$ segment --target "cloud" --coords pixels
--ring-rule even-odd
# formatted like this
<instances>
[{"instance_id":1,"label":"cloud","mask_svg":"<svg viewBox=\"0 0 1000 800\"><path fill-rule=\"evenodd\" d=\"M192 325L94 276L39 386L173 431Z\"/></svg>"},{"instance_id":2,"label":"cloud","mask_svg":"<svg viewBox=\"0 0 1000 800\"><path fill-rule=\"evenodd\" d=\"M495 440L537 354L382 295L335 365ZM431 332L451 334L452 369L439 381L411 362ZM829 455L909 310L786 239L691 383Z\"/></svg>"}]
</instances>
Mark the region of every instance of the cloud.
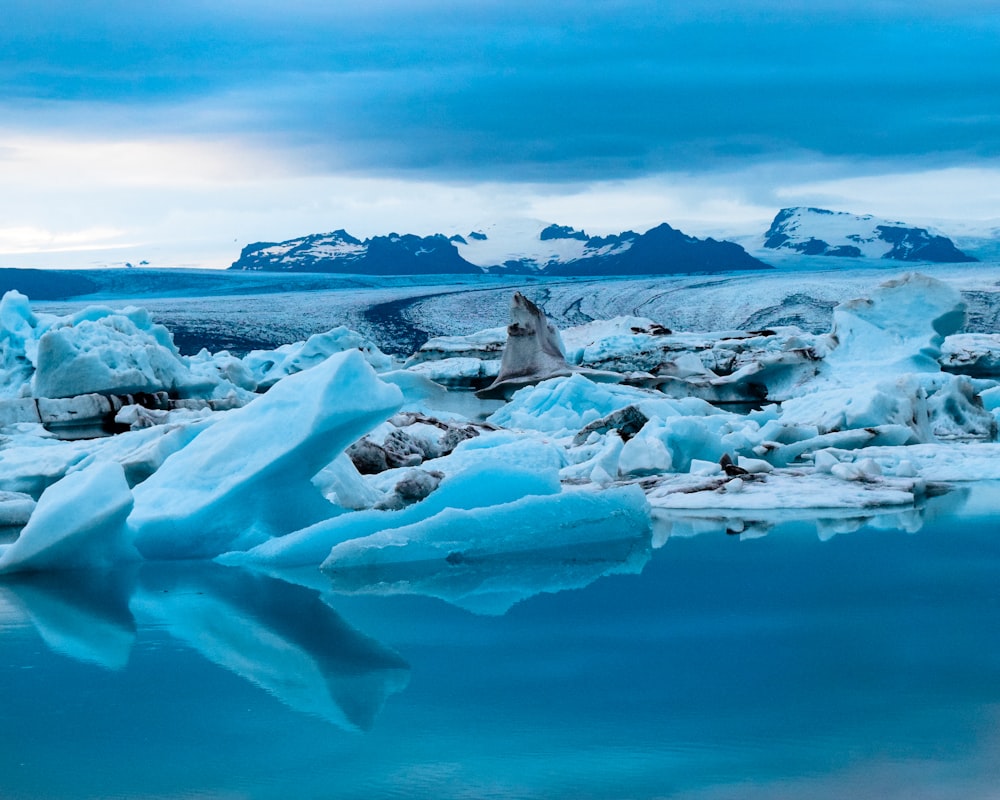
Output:
<instances>
[{"instance_id":1,"label":"cloud","mask_svg":"<svg viewBox=\"0 0 1000 800\"><path fill-rule=\"evenodd\" d=\"M7 249L34 249L46 259L80 233L79 246L125 244L129 259L222 266L232 261L243 243L344 227L361 236L397 230L457 232L497 216L528 215L605 233L668 222L696 234L755 230L782 205L813 204L896 217L1000 217L994 191L1000 157L1000 60L995 57L1000 15L988 0L707 0L697 3L615 0L600 3L512 0L374 0L358 5L308 0L137 4L129 1L8 0L0 33L0 224L8 230Z\"/></svg>"},{"instance_id":2,"label":"cloud","mask_svg":"<svg viewBox=\"0 0 1000 800\"><path fill-rule=\"evenodd\" d=\"M47 123L106 133L108 124L135 132L248 136L298 151L303 163L317 170L418 174L446 179L560 181L612 179L679 169L728 170L745 161L768 162L783 154L818 153L825 157L918 159L929 167L1000 155L1000 120L994 111L1000 64L994 53L1000 18L983 3L843 2L717 2L674 4L629 0L598 4L544 3L373 2L360 7L315 2L207 4L186 0L149 7L114 0L73 6L15 2L0 36L0 63L7 119L33 119L41 107Z\"/></svg>"},{"instance_id":3,"label":"cloud","mask_svg":"<svg viewBox=\"0 0 1000 800\"><path fill-rule=\"evenodd\" d=\"M93 228L82 230L60 232L29 226L0 228L0 254L10 255L64 253L75 253L99 250L126 248L135 245L119 241L123 231L112 228Z\"/></svg>"},{"instance_id":4,"label":"cloud","mask_svg":"<svg viewBox=\"0 0 1000 800\"><path fill-rule=\"evenodd\" d=\"M909 222L934 219L987 220L1000 218L1000 163L993 162L984 166L855 176L791 184L777 189L774 194L786 205L819 205L835 210L858 211L889 217L898 216Z\"/></svg>"}]
</instances>

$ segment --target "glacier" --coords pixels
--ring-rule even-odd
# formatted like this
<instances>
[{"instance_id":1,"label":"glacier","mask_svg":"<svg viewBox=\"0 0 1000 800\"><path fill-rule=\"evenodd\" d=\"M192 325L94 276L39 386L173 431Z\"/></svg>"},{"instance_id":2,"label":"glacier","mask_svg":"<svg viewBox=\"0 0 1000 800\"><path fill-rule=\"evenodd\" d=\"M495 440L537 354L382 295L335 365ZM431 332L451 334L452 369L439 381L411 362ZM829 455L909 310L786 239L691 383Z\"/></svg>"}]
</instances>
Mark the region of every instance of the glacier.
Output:
<instances>
[{"instance_id":1,"label":"glacier","mask_svg":"<svg viewBox=\"0 0 1000 800\"><path fill-rule=\"evenodd\" d=\"M215 559L230 568L320 570L354 593L367 591L358 574L408 592L406 574L436 592L487 608L517 597L490 589L489 571L516 557L527 574L543 575L574 551L616 541L634 542L613 552L633 553L714 517L747 535L775 515L821 510L832 519L905 514L964 481L998 478L1000 398L995 336L967 333L968 302L953 286L922 273L905 273L833 308L829 331L816 333L788 325L756 330L675 331L649 318L629 315L557 329L530 298L514 294L512 326L432 339L405 361L385 355L371 339L342 326L289 345L235 356L226 351L181 356L168 331L143 310L93 307L64 315L35 313L25 296L9 292L0 303L0 515L20 530L0 555L0 573L105 566L127 560ZM75 438L72 426L97 419L106 435ZM478 402L472 394L494 375L498 400ZM453 594L439 562L466 570ZM639 563L631 556L594 556L610 566Z\"/></svg>"}]
</instances>

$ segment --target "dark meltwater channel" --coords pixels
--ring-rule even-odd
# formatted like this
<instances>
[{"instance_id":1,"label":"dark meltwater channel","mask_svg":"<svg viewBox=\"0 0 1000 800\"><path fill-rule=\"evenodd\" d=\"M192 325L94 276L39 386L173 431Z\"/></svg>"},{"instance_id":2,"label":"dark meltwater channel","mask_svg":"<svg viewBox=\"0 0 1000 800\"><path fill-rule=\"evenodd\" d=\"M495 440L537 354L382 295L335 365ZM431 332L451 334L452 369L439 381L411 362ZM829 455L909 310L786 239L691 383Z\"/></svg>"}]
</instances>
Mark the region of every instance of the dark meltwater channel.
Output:
<instances>
[{"instance_id":1,"label":"dark meltwater channel","mask_svg":"<svg viewBox=\"0 0 1000 800\"><path fill-rule=\"evenodd\" d=\"M415 580L412 585L476 608L479 614L432 596L382 593L372 586L334 593L315 575L262 576L206 563L146 564L108 576L66 573L3 580L0 584L0 798L693 798L996 798L1000 774L1000 489L987 484L959 510L937 519L933 500L918 533L869 527L821 541L811 523L789 523L760 538L726 536L722 530L669 540L654 552L549 554L543 560L494 565L492 577L452 564L455 571ZM469 587L491 580L487 601Z\"/></svg>"}]
</instances>

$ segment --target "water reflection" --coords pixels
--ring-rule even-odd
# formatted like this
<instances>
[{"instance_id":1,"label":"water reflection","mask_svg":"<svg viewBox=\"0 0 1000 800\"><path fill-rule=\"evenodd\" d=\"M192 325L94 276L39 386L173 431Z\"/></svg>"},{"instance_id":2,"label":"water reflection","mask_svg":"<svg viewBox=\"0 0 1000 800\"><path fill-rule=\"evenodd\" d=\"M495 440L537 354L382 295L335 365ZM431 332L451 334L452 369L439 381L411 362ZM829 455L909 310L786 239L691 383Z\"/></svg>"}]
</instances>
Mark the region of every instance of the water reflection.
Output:
<instances>
[{"instance_id":1,"label":"water reflection","mask_svg":"<svg viewBox=\"0 0 1000 800\"><path fill-rule=\"evenodd\" d=\"M261 575L253 575L207 563L147 564L127 570L110 572L66 571L15 576L0 583L0 604L6 607L9 626L11 616L31 624L51 650L83 662L118 671L126 666L136 638L137 624L159 626L213 663L257 685L294 710L318 716L346 730L369 730L388 696L405 688L409 679L409 666L398 653L351 627L312 590Z\"/></svg>"},{"instance_id":2,"label":"water reflection","mask_svg":"<svg viewBox=\"0 0 1000 800\"><path fill-rule=\"evenodd\" d=\"M254 683L297 711L313 714L348 730L369 730L388 696L405 688L409 678L409 666L398 653L351 627L313 591L266 576L248 574L214 565L169 564L144 567L130 605L137 615L152 619L210 661Z\"/></svg>"},{"instance_id":3,"label":"water reflection","mask_svg":"<svg viewBox=\"0 0 1000 800\"><path fill-rule=\"evenodd\" d=\"M596 543L494 557L450 562L444 560L395 563L343 570L329 576L330 587L335 594L354 595L423 595L438 598L476 614L497 616L505 614L514 605L535 595L584 588L604 576L620 574L639 574L648 562L651 552L650 538L646 535Z\"/></svg>"},{"instance_id":4,"label":"water reflection","mask_svg":"<svg viewBox=\"0 0 1000 800\"><path fill-rule=\"evenodd\" d=\"M707 533L724 533L746 539L758 538L789 524L804 523L813 526L819 539L824 542L839 534L853 533L865 527L916 533L931 521L961 514L966 507L973 492L971 487L961 486L933 496L921 498L913 505L830 509L730 509L714 510L653 509L653 548L662 547L670 537L689 537Z\"/></svg>"},{"instance_id":5,"label":"water reflection","mask_svg":"<svg viewBox=\"0 0 1000 800\"><path fill-rule=\"evenodd\" d=\"M31 624L48 647L54 651L82 662L95 664L110 670L119 670L126 666L136 635L136 624L128 605L133 586L133 572L125 571L108 574L80 570L14 575L0 580L0 605L6 606L12 614Z\"/></svg>"},{"instance_id":6,"label":"water reflection","mask_svg":"<svg viewBox=\"0 0 1000 800\"><path fill-rule=\"evenodd\" d=\"M280 579L209 564L147 564L93 581L70 573L0 582L0 783L3 797L64 798L143 797L376 797L671 798L699 800L729 797L994 797L999 779L1000 673L998 485L993 483L949 517L956 496L933 499L920 509L919 535L876 529L894 518L880 514L860 533L818 542L815 519L777 527L761 538L727 536L717 523L711 536L678 537L649 557L648 543L634 550L563 553L379 573L333 584L314 569ZM478 617L462 608L497 608L524 596L503 616ZM50 654L27 625L35 626L48 645L87 663Z\"/></svg>"}]
</instances>

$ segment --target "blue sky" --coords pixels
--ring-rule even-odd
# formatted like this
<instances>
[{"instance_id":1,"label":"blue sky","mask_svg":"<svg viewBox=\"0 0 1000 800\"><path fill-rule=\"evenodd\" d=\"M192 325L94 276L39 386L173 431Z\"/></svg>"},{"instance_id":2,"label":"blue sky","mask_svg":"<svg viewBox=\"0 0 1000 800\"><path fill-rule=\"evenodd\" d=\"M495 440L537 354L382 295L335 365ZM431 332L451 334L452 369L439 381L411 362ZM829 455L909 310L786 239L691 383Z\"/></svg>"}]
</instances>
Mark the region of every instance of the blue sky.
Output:
<instances>
[{"instance_id":1,"label":"blue sky","mask_svg":"<svg viewBox=\"0 0 1000 800\"><path fill-rule=\"evenodd\" d=\"M783 205L810 204L912 220L1000 218L1000 5L993 1L720 0L716 2L371 0L358 8L317 0L143 3L118 0L7 0L0 49L0 265L84 265L124 260L220 266L235 258L242 243L344 227L361 236L400 230L459 232L498 217L528 215L604 233L668 222L694 233L755 232Z\"/></svg>"}]
</instances>

